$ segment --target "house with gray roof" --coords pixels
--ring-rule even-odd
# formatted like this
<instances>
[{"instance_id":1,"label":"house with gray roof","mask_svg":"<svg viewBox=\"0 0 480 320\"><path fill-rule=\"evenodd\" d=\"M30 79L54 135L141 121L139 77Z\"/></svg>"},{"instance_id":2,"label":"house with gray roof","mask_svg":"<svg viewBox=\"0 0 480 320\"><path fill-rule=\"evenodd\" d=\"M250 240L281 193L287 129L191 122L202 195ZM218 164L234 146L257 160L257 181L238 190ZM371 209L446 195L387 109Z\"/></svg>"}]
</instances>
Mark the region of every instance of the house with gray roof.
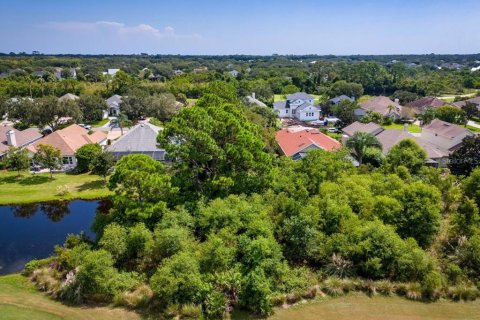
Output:
<instances>
[{"instance_id":1,"label":"house with gray roof","mask_svg":"<svg viewBox=\"0 0 480 320\"><path fill-rule=\"evenodd\" d=\"M107 148L108 152L112 153L116 160L120 160L124 156L131 154L144 154L149 156L158 161L166 161L166 154L165 150L159 147L157 143L157 136L161 128L160 128L149 123L141 123L132 128L124 135L114 142L111 146Z\"/></svg>"},{"instance_id":2,"label":"house with gray roof","mask_svg":"<svg viewBox=\"0 0 480 320\"><path fill-rule=\"evenodd\" d=\"M366 111L376 112L381 114L382 116L386 116L391 117L394 119L399 119L401 118L403 106L400 105L398 99L396 99L393 101L387 97L383 96L379 96L371 99L367 101L360 103L360 107Z\"/></svg>"},{"instance_id":3,"label":"house with gray roof","mask_svg":"<svg viewBox=\"0 0 480 320\"><path fill-rule=\"evenodd\" d=\"M314 105L314 100L313 96L303 92L298 92L287 96L287 100L275 102L273 106L276 112L280 118L294 118L300 121L314 121L319 119L321 110L319 106Z\"/></svg>"},{"instance_id":4,"label":"house with gray roof","mask_svg":"<svg viewBox=\"0 0 480 320\"><path fill-rule=\"evenodd\" d=\"M245 97L245 102L249 105L254 105L262 107L267 107L267 105L261 101L256 98L255 93L254 91L252 94Z\"/></svg>"},{"instance_id":5,"label":"house with gray roof","mask_svg":"<svg viewBox=\"0 0 480 320\"><path fill-rule=\"evenodd\" d=\"M356 99L347 96L345 95L339 95L341 96L337 96L329 100L329 103L332 105L336 105L343 101L347 100L348 101L352 102Z\"/></svg>"},{"instance_id":6,"label":"house with gray roof","mask_svg":"<svg viewBox=\"0 0 480 320\"><path fill-rule=\"evenodd\" d=\"M106 101L108 108L108 114L111 116L117 116L120 112L120 108L122 101L122 96L115 94L106 100Z\"/></svg>"}]
</instances>

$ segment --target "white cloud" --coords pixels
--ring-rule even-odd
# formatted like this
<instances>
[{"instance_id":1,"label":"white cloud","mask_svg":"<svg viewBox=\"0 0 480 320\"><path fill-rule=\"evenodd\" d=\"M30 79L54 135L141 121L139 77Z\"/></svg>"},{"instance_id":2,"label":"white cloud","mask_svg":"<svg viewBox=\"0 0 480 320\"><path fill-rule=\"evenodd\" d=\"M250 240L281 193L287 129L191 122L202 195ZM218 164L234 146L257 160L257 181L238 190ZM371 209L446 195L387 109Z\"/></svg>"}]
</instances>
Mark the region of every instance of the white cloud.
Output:
<instances>
[{"instance_id":1,"label":"white cloud","mask_svg":"<svg viewBox=\"0 0 480 320\"><path fill-rule=\"evenodd\" d=\"M161 39L165 38L176 39L194 39L199 40L203 38L197 34L177 34L174 28L170 26L168 26L162 29L158 29L148 24L141 24L134 26L127 26L126 24L113 21L80 22L74 21L68 21L66 22L50 22L43 26L49 29L73 33L100 33L109 32L117 35L123 38L140 37L148 37L154 39Z\"/></svg>"}]
</instances>

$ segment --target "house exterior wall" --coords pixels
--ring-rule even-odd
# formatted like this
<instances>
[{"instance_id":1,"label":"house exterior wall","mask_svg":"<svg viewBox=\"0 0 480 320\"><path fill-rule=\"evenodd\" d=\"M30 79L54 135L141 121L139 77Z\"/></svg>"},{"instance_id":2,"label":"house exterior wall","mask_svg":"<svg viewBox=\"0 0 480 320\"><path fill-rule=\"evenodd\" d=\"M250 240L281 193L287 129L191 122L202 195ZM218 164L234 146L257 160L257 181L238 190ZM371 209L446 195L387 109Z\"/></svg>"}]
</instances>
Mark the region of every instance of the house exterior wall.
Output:
<instances>
[{"instance_id":1,"label":"house exterior wall","mask_svg":"<svg viewBox=\"0 0 480 320\"><path fill-rule=\"evenodd\" d=\"M295 117L300 121L311 121L318 120L320 117L320 111L317 109L312 108L308 108L308 110L302 110L302 111L295 114Z\"/></svg>"}]
</instances>

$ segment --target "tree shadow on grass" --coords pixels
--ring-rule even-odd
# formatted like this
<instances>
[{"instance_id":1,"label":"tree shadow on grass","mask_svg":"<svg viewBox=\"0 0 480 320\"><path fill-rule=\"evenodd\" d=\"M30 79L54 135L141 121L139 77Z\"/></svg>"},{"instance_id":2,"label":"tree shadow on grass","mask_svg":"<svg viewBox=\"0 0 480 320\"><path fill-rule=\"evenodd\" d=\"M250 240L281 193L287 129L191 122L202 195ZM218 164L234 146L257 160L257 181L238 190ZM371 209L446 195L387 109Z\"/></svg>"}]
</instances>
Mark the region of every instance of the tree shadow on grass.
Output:
<instances>
[{"instance_id":1,"label":"tree shadow on grass","mask_svg":"<svg viewBox=\"0 0 480 320\"><path fill-rule=\"evenodd\" d=\"M45 183L52 180L49 177L45 175L33 175L28 177L27 177L20 180L17 182L21 185L36 185Z\"/></svg>"},{"instance_id":2,"label":"tree shadow on grass","mask_svg":"<svg viewBox=\"0 0 480 320\"><path fill-rule=\"evenodd\" d=\"M84 191L91 190L100 189L104 188L105 185L103 180L99 179L100 180L96 180L88 182L83 184L78 187L78 191Z\"/></svg>"},{"instance_id":3,"label":"tree shadow on grass","mask_svg":"<svg viewBox=\"0 0 480 320\"><path fill-rule=\"evenodd\" d=\"M21 185L33 185L42 184L47 182L51 179L50 178L44 175L21 176L20 176L14 175L10 176L2 177L0 179L0 184L12 184L17 183Z\"/></svg>"}]
</instances>

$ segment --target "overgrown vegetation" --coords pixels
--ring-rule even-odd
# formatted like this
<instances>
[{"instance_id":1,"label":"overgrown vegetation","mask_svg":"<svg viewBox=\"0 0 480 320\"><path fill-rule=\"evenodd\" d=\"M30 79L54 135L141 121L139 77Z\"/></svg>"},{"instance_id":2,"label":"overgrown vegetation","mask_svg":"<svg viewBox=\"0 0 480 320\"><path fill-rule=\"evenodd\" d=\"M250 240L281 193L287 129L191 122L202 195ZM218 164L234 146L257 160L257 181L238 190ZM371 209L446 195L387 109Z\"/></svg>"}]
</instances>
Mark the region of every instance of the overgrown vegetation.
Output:
<instances>
[{"instance_id":1,"label":"overgrown vegetation","mask_svg":"<svg viewBox=\"0 0 480 320\"><path fill-rule=\"evenodd\" d=\"M109 181L114 206L108 215L97 216L94 226L99 238L95 243L72 235L46 264L39 263L31 275L38 286L58 298L75 302L100 301L137 308L148 308L171 316L188 315L222 318L233 309L244 309L263 316L272 313L274 304L292 303L321 294L336 296L358 290L374 295L398 294L413 300L435 300L441 297L470 300L478 296L477 282L480 277L480 223L478 194L480 169L476 168L466 180L453 175L447 170L424 167L425 153L413 140L406 140L395 146L382 162L354 167L346 149L334 152L312 151L301 161L276 156L269 145L267 117L238 102L234 86L215 81L207 88L208 92L192 107L182 109L164 128L158 139L176 161L167 166L143 155L128 155L119 161ZM364 151L377 144L359 138L355 149Z\"/></svg>"}]
</instances>

